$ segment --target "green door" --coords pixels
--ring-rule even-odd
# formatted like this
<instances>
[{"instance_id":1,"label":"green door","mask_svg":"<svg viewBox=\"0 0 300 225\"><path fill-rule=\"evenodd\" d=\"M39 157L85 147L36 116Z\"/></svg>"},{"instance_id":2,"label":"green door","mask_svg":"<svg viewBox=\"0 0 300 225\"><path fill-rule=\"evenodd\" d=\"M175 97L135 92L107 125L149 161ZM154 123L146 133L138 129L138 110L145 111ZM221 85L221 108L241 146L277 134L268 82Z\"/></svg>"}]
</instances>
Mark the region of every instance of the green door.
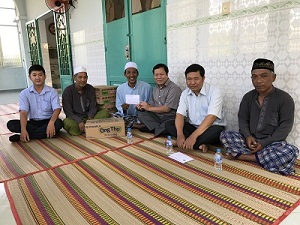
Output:
<instances>
[{"instance_id":1,"label":"green door","mask_svg":"<svg viewBox=\"0 0 300 225\"><path fill-rule=\"evenodd\" d=\"M73 83L73 77L71 51L70 37L69 26L69 13L67 12L62 14L54 12L53 13L55 25L55 29L57 49L58 59L60 78L61 88L63 93L65 88ZM28 37L29 47L31 60L31 64L38 64L43 65L40 36L39 29L38 19L34 19L36 20L31 21L26 24Z\"/></svg>"},{"instance_id":2,"label":"green door","mask_svg":"<svg viewBox=\"0 0 300 225\"><path fill-rule=\"evenodd\" d=\"M38 24L38 20L34 20L27 23L26 24L27 35L28 37L29 49L31 65L37 64L41 65L43 64L42 59L42 55L40 43L39 28Z\"/></svg>"},{"instance_id":3,"label":"green door","mask_svg":"<svg viewBox=\"0 0 300 225\"><path fill-rule=\"evenodd\" d=\"M73 74L72 65L70 37L69 26L69 13L67 12L63 14L58 13L54 12L55 27L56 27L55 31L56 35L58 59L59 68L60 76L61 89L63 93L65 88L73 83Z\"/></svg>"},{"instance_id":4,"label":"green door","mask_svg":"<svg viewBox=\"0 0 300 225\"><path fill-rule=\"evenodd\" d=\"M139 79L147 82L151 84L154 84L152 69L155 64L160 63L167 63L166 38L166 17L165 0L107 0L103 2L103 9L105 9L105 17L104 30L106 57L107 83L110 85L118 85L126 81L123 70L124 66L127 61L133 61L137 63L139 68Z\"/></svg>"}]
</instances>

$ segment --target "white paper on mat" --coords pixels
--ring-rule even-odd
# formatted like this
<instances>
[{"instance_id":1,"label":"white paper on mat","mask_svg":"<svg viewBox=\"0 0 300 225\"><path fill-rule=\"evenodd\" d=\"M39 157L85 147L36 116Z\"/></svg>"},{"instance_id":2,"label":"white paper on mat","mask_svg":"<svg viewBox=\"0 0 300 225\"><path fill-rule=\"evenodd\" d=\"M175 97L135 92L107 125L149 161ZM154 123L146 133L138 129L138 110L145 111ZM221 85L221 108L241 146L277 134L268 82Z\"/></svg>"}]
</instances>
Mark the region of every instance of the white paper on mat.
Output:
<instances>
[{"instance_id":1,"label":"white paper on mat","mask_svg":"<svg viewBox=\"0 0 300 225\"><path fill-rule=\"evenodd\" d=\"M194 159L192 158L191 157L184 154L180 152L175 152L177 153L174 153L168 156L169 157L179 162L184 163L188 162Z\"/></svg>"},{"instance_id":2,"label":"white paper on mat","mask_svg":"<svg viewBox=\"0 0 300 225\"><path fill-rule=\"evenodd\" d=\"M139 104L140 102L140 96L138 95L125 95L126 100L126 104Z\"/></svg>"}]
</instances>

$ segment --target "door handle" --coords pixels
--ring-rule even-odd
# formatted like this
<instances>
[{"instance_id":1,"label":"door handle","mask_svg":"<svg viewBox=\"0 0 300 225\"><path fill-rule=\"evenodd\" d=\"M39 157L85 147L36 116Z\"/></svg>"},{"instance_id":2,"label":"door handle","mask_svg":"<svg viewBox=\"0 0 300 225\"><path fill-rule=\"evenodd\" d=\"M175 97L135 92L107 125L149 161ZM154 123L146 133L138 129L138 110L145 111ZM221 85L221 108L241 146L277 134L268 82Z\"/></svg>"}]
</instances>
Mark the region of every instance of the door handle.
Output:
<instances>
[{"instance_id":1,"label":"door handle","mask_svg":"<svg viewBox=\"0 0 300 225\"><path fill-rule=\"evenodd\" d=\"M126 45L125 48L125 57L128 62L130 59L130 49L129 45Z\"/></svg>"}]
</instances>

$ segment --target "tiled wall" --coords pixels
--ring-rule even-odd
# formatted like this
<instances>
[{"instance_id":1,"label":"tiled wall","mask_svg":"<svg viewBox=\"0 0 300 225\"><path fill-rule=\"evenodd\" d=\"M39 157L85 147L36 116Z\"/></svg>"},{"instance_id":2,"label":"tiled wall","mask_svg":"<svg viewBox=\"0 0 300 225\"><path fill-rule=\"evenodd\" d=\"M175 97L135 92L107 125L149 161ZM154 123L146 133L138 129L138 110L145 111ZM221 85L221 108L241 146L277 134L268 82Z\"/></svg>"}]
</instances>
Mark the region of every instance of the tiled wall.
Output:
<instances>
[{"instance_id":1,"label":"tiled wall","mask_svg":"<svg viewBox=\"0 0 300 225\"><path fill-rule=\"evenodd\" d=\"M269 0L230 0L231 14L221 16L222 0L167 0L167 28L168 50L168 63L170 70L170 76L173 81L179 83L181 87L185 87L184 70L192 63L200 63L206 70L206 81L221 88L225 96L225 107L228 124L227 129L238 129L237 118L237 113L240 101L243 95L253 88L250 77L250 72L253 61L257 58L262 57L268 58L274 61L277 78L274 85L288 92L294 98L296 106L294 127L288 138L289 142L300 147L300 0L289 1Z\"/></svg>"},{"instance_id":2,"label":"tiled wall","mask_svg":"<svg viewBox=\"0 0 300 225\"><path fill-rule=\"evenodd\" d=\"M104 48L103 27L92 27L94 28L89 28L81 31L75 32L71 35L72 50L73 66L74 68L80 65L87 68L88 76L88 82L92 85L106 85L106 77L105 54Z\"/></svg>"}]
</instances>

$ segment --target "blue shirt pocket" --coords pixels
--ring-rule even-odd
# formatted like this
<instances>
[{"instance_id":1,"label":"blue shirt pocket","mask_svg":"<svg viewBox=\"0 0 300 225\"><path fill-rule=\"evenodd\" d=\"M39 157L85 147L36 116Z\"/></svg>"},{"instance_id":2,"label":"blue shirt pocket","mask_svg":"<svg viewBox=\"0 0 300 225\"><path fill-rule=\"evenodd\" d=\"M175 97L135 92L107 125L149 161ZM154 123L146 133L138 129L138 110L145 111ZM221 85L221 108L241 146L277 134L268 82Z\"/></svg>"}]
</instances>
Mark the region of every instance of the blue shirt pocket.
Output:
<instances>
[{"instance_id":1,"label":"blue shirt pocket","mask_svg":"<svg viewBox=\"0 0 300 225\"><path fill-rule=\"evenodd\" d=\"M52 106L51 101L45 100L43 100L42 105L43 115L51 116L52 114Z\"/></svg>"}]
</instances>

